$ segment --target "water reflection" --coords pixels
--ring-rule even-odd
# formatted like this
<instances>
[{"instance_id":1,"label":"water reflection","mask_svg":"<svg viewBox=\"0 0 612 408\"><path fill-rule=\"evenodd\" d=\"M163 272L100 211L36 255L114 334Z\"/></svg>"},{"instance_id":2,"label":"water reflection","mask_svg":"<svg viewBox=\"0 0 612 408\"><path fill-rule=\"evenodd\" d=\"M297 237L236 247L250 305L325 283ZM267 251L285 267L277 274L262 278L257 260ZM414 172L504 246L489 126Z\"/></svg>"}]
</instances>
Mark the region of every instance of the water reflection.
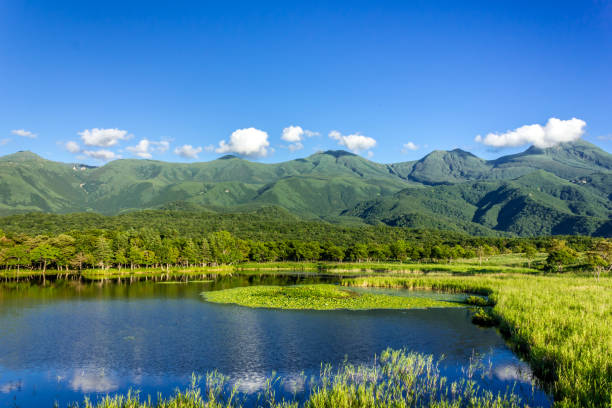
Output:
<instances>
[{"instance_id":1,"label":"water reflection","mask_svg":"<svg viewBox=\"0 0 612 408\"><path fill-rule=\"evenodd\" d=\"M467 309L442 309L395 311L285 311L248 308L207 303L200 298L200 291L257 284L288 284L338 280L296 275L286 277L254 275L198 283L161 285L150 282L99 285L74 282L58 282L45 288L33 285L5 287L0 291L0 388L0 406L16 402L21 407L50 405L54 400L64 406L71 401L82 401L84 395L96 396L111 392L125 392L130 388L140 388L144 396L161 391L167 395L177 387L186 387L193 372L202 374L217 369L245 392L261 391L272 372L281 377L280 389L289 394L306 392L308 378L319 373L321 361L338 365L345 359L355 364L371 362L374 355L389 347L398 348L445 357L440 366L443 375L452 380L461 376L475 354L486 357L487 364L491 365L491 376L477 380L489 389L503 392L517 380L523 385L519 390L531 405L551 405L545 394L531 389L531 376L527 365L514 356L494 329L485 329L472 325Z\"/></svg>"},{"instance_id":2,"label":"water reflection","mask_svg":"<svg viewBox=\"0 0 612 408\"><path fill-rule=\"evenodd\" d=\"M119 387L119 380L108 375L106 370L101 370L87 371L83 370L74 373L69 383L70 390L87 394L94 392L99 393L107 393L112 391L116 391Z\"/></svg>"},{"instance_id":3,"label":"water reflection","mask_svg":"<svg viewBox=\"0 0 612 408\"><path fill-rule=\"evenodd\" d=\"M0 393L6 394L11 393L15 391L19 391L23 388L23 384L21 380L14 380L16 381L12 381L0 384Z\"/></svg>"}]
</instances>

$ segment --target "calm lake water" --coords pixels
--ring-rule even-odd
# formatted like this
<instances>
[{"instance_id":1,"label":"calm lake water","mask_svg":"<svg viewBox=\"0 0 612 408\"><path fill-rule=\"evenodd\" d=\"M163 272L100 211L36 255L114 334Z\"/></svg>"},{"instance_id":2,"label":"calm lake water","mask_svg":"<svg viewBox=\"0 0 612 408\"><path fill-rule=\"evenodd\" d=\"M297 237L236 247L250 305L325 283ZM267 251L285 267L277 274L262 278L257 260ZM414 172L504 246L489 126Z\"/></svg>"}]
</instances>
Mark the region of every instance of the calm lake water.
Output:
<instances>
[{"instance_id":1,"label":"calm lake water","mask_svg":"<svg viewBox=\"0 0 612 408\"><path fill-rule=\"evenodd\" d=\"M193 372L203 374L216 369L238 383L242 392L253 393L262 389L265 378L275 372L284 379L278 392L304 394L304 376L318 375L322 362L338 365L346 359L352 363L367 363L387 347L403 348L444 358L440 364L442 374L452 379L457 378L476 357L490 367L488 376L476 378L482 387L496 391L505 391L509 386L532 406L548 406L552 403L544 393L533 387L529 367L513 354L495 329L477 327L471 323L468 309L440 309L397 311L285 311L212 304L202 300L199 292L244 285L310 283L314 281L332 281L339 278L317 278L294 275L281 277L261 276L225 278L215 282L164 284L149 282L111 284L56 282L43 287L36 285L0 286L0 406L51 407L55 401L62 407L71 402L81 402L85 396L95 399L108 393L125 392L131 388L140 389L142 395L171 394L176 387L186 388ZM458 299L451 295L401 291L384 291L401 295L434 296L445 299Z\"/></svg>"}]
</instances>

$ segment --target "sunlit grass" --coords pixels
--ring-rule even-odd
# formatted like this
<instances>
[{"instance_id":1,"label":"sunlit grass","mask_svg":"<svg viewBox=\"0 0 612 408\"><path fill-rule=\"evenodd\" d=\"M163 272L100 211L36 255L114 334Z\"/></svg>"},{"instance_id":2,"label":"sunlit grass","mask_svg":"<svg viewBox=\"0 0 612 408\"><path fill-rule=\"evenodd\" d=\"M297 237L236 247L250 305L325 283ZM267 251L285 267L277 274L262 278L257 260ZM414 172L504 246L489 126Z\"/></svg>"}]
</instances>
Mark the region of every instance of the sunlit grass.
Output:
<instances>
[{"instance_id":1,"label":"sunlit grass","mask_svg":"<svg viewBox=\"0 0 612 408\"><path fill-rule=\"evenodd\" d=\"M591 278L572 276L531 276L512 274L513 275L469 276L369 277L344 280L343 285L443 290L488 295L496 303L492 310L493 316L500 320L500 328L514 347L527 357L535 373L548 382L559 406L591 407L612 406L612 277L603 278L598 282Z\"/></svg>"}]
</instances>

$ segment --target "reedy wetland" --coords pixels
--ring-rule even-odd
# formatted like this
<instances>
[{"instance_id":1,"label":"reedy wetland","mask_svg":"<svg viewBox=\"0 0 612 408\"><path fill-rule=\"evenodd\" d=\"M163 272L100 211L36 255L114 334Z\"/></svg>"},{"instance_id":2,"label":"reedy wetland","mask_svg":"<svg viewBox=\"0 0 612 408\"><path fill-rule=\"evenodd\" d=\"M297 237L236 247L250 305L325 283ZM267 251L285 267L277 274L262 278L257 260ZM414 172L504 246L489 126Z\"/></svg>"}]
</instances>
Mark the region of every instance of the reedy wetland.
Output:
<instances>
[{"instance_id":1,"label":"reedy wetland","mask_svg":"<svg viewBox=\"0 0 612 408\"><path fill-rule=\"evenodd\" d=\"M495 303L491 315L500 321L500 330L507 336L513 347L528 359L536 375L547 383L549 390L555 397L555 405L561 407L612 407L612 278L608 277L598 280L568 275L536 276L506 274L501 275L393 277L367 277L343 280L343 285L351 286L441 290L486 295Z\"/></svg>"}]
</instances>

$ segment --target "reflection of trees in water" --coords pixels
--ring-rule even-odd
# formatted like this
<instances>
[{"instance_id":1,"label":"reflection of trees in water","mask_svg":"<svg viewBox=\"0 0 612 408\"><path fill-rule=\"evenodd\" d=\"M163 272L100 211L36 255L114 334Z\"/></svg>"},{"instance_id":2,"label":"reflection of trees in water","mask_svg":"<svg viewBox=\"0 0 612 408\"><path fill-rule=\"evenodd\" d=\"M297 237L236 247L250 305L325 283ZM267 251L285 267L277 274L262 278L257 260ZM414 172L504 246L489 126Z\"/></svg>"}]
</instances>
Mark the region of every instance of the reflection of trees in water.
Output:
<instances>
[{"instance_id":1,"label":"reflection of trees in water","mask_svg":"<svg viewBox=\"0 0 612 408\"><path fill-rule=\"evenodd\" d=\"M108 299L169 298L180 298L199 295L202 290L218 290L242 286L259 285L280 285L301 284L325 282L338 282L341 278L329 276L317 276L305 273L283 275L281 274L254 274L227 276L212 276L213 281L199 282L181 282L182 278L178 277L175 284L161 284L150 278L145 281L143 277L139 280L86 281L74 280L59 280L43 285L36 282L30 281L0 283L0 305L7 301L14 302L18 301L20 307L25 307L58 301L80 299ZM0 307L0 314L4 311ZM193 275L189 279L194 280Z\"/></svg>"}]
</instances>

